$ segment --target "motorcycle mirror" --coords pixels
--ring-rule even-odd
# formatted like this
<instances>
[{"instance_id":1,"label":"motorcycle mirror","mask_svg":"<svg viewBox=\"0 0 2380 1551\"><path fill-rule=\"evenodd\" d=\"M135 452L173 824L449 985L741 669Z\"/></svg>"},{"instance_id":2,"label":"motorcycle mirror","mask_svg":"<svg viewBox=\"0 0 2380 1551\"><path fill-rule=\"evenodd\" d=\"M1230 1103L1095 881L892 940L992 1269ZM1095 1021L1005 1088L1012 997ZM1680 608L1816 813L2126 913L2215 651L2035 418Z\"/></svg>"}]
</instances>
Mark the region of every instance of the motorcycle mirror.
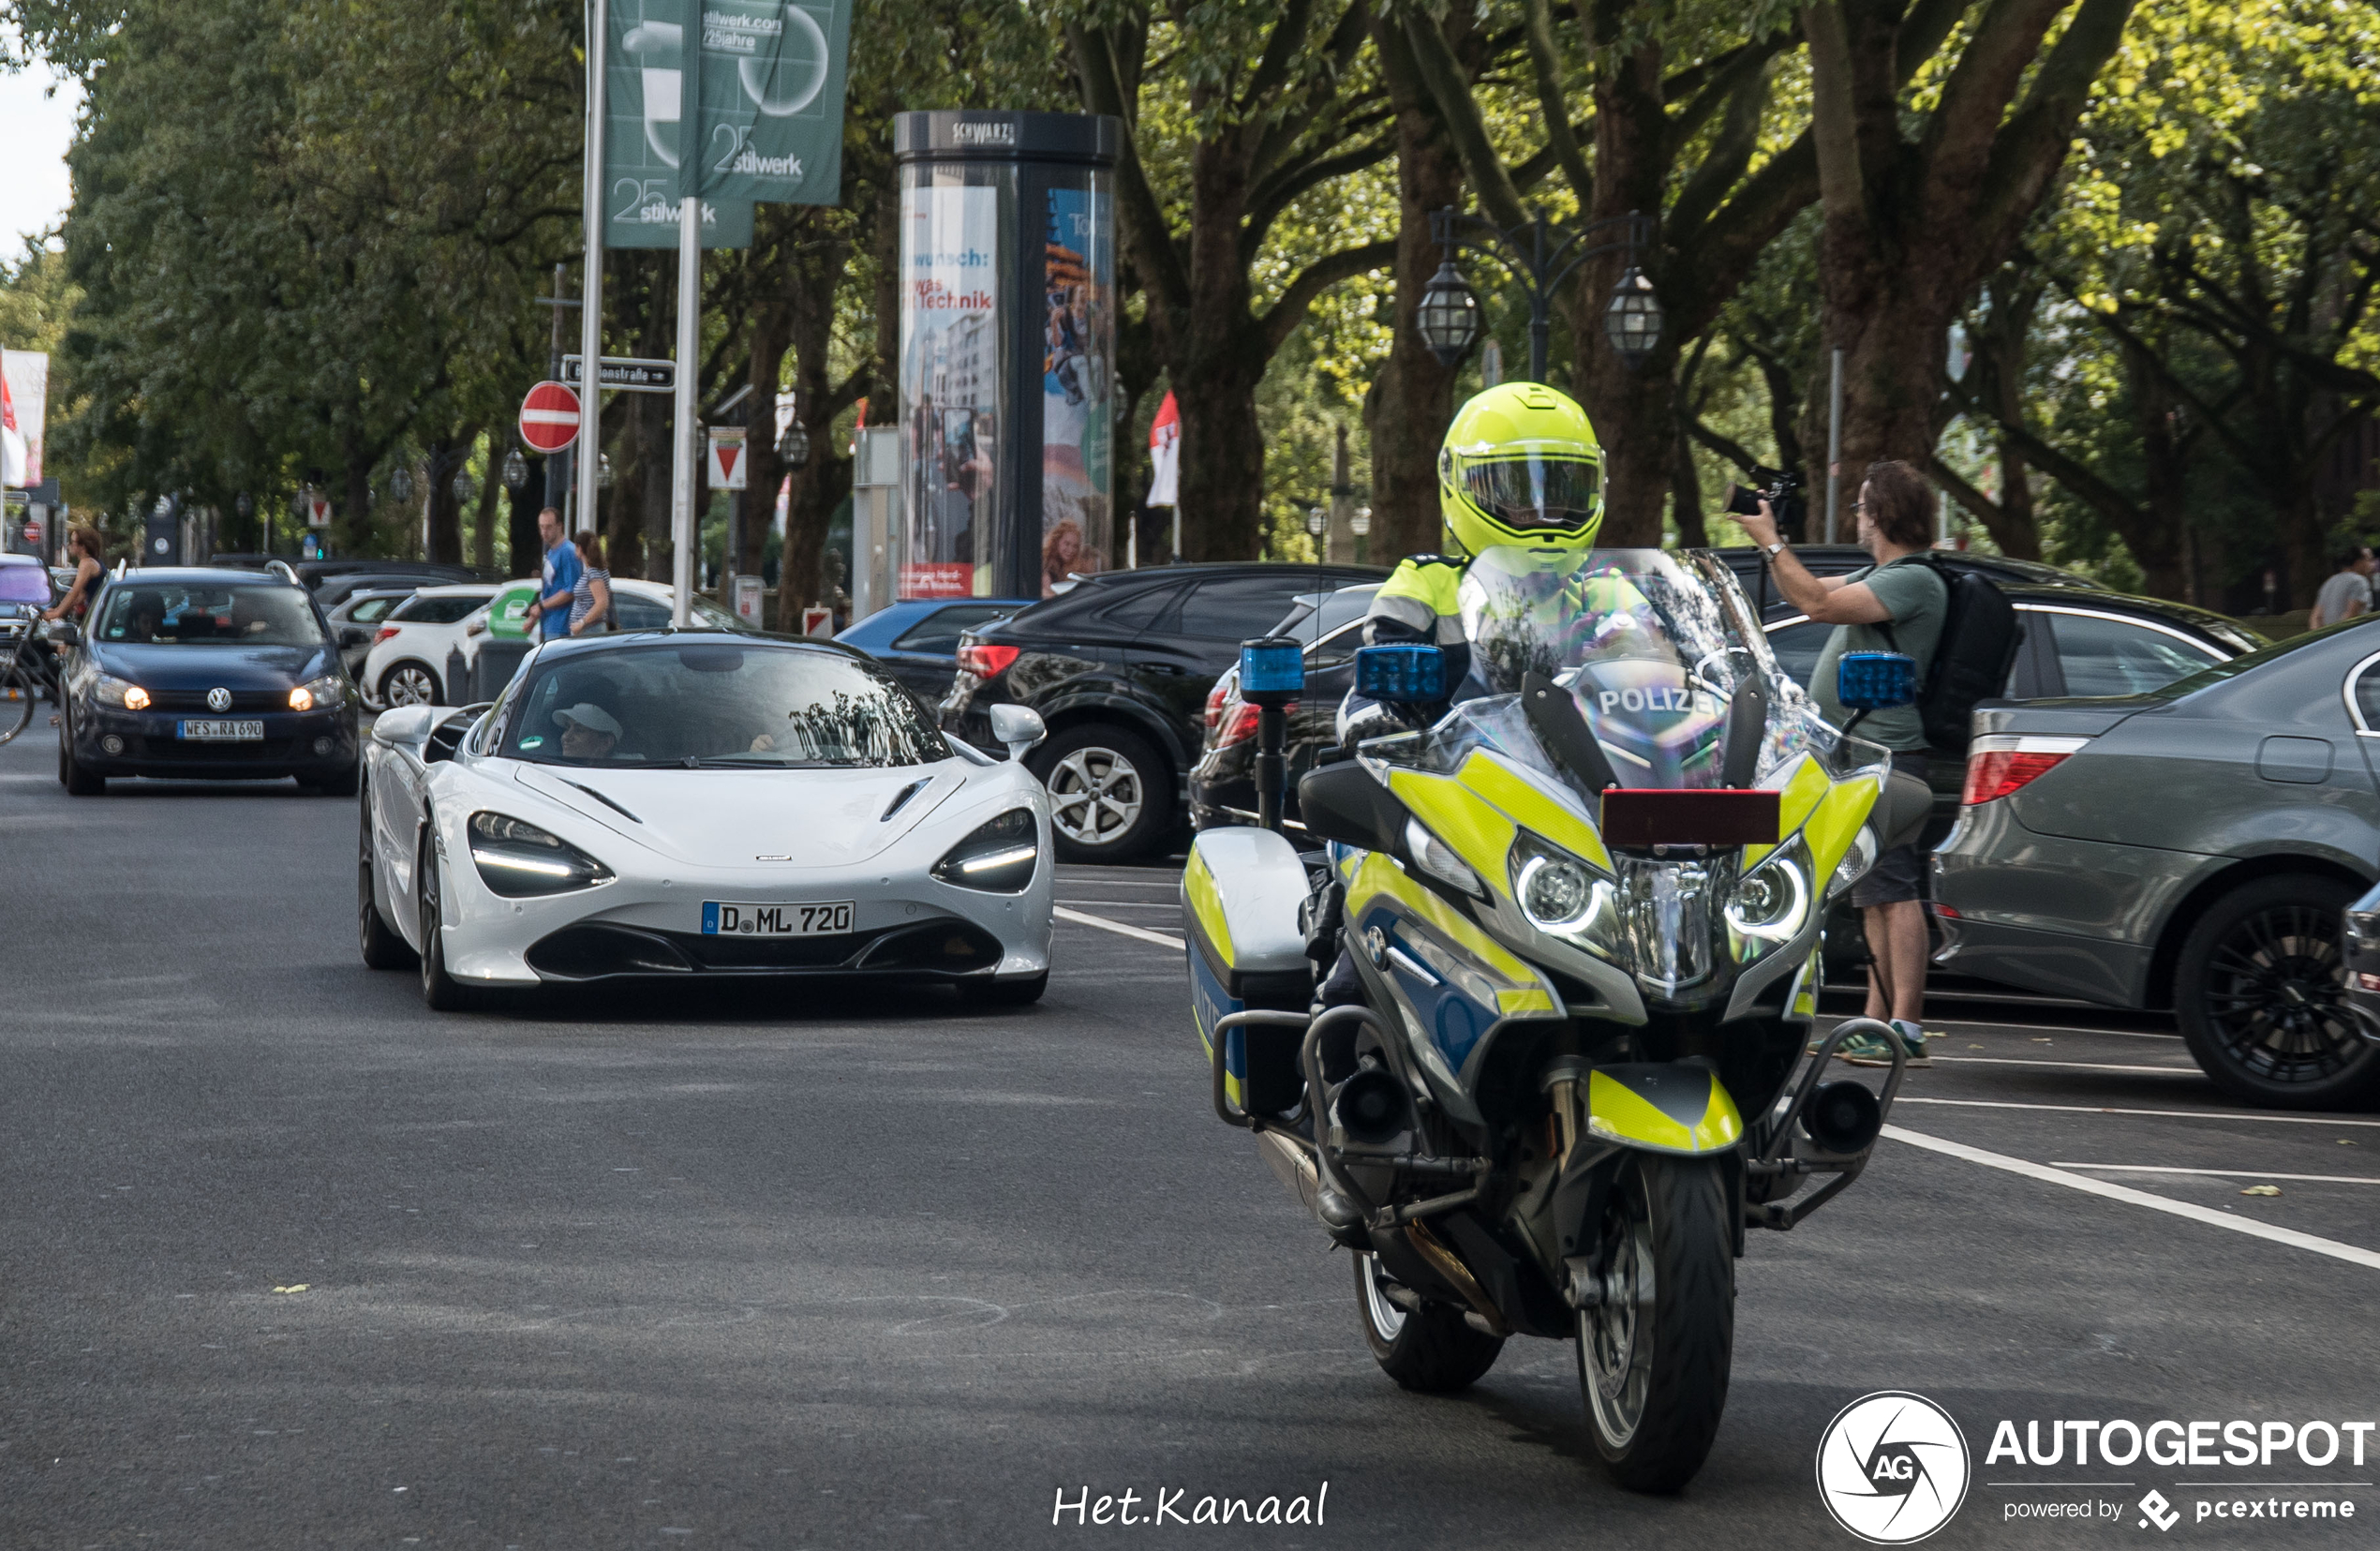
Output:
<instances>
[{"instance_id":1,"label":"motorcycle mirror","mask_svg":"<svg viewBox=\"0 0 2380 1551\"><path fill-rule=\"evenodd\" d=\"M1838 660L1837 700L1846 710L1872 711L1911 705L1917 697L1916 665L1910 656L1896 652L1847 652Z\"/></svg>"},{"instance_id":2,"label":"motorcycle mirror","mask_svg":"<svg viewBox=\"0 0 2380 1551\"><path fill-rule=\"evenodd\" d=\"M1355 654L1356 692L1363 697L1390 704L1428 706L1447 698L1445 654L1439 648L1421 644L1361 648Z\"/></svg>"}]
</instances>

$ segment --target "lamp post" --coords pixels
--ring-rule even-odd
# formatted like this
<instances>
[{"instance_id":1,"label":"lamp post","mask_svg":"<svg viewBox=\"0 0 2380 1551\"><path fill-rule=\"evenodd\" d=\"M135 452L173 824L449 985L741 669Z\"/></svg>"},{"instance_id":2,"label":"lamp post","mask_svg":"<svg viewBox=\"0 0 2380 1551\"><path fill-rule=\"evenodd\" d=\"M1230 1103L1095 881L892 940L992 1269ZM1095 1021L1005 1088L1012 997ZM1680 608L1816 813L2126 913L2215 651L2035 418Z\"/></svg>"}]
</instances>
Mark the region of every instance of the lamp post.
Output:
<instances>
[{"instance_id":1,"label":"lamp post","mask_svg":"<svg viewBox=\"0 0 2380 1551\"><path fill-rule=\"evenodd\" d=\"M1658 346L1664 319L1660 304L1639 261L1657 235L1655 220L1637 212L1594 223L1578 231L1564 233L1534 210L1528 222L1507 230L1481 216L1461 214L1450 206L1432 214L1432 235L1445 256L1417 307L1417 329L1438 360L1450 367L1464 357L1479 338L1481 312L1478 297L1453 262L1458 248L1467 246L1497 261L1520 285L1530 306L1530 380L1542 382L1546 375L1552 297L1575 270L1587 260L1619 250L1628 253L1628 267L1605 309L1605 336L1631 370L1639 368ZM1616 228L1622 234L1598 244L1591 239Z\"/></svg>"},{"instance_id":2,"label":"lamp post","mask_svg":"<svg viewBox=\"0 0 2380 1551\"><path fill-rule=\"evenodd\" d=\"M501 475L503 484L508 490L516 494L526 485L528 471L527 463L519 448L515 446L508 452L501 465Z\"/></svg>"},{"instance_id":3,"label":"lamp post","mask_svg":"<svg viewBox=\"0 0 2380 1551\"><path fill-rule=\"evenodd\" d=\"M779 439L775 450L777 459L781 467L788 472L798 472L805 467L811 451L810 437L796 411Z\"/></svg>"}]
</instances>

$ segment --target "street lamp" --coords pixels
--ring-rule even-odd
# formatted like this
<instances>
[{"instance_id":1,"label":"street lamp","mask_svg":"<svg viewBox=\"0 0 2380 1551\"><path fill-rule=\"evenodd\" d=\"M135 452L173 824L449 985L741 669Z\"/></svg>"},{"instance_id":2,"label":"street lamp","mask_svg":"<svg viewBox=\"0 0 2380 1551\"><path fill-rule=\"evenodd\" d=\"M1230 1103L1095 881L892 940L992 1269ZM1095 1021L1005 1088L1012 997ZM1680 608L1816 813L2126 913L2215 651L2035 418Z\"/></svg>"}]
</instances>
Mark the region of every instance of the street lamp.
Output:
<instances>
[{"instance_id":1,"label":"street lamp","mask_svg":"<svg viewBox=\"0 0 2380 1551\"><path fill-rule=\"evenodd\" d=\"M1598 222L1566 235L1551 226L1538 210L1525 224L1506 230L1480 216L1458 214L1450 205L1432 215L1432 236L1444 248L1444 259L1417 308L1417 323L1425 341L1442 363L1450 365L1466 352L1478 333L1479 302L1453 264L1456 248L1467 245L1499 262L1523 289L1530 306L1530 380L1542 382L1546 375L1552 297L1582 262L1601 255L1625 249L1629 262L1606 310L1606 335L1630 369L1638 369L1659 346L1663 311L1638 262L1657 235L1656 222L1637 212ZM1587 240L1613 228L1625 228L1623 235L1591 246ZM1470 322L1465 330L1461 317L1467 306Z\"/></svg>"},{"instance_id":2,"label":"street lamp","mask_svg":"<svg viewBox=\"0 0 2380 1551\"><path fill-rule=\"evenodd\" d=\"M457 469L451 487L458 508L469 505L474 493L474 485L467 469Z\"/></svg>"},{"instance_id":3,"label":"street lamp","mask_svg":"<svg viewBox=\"0 0 2380 1551\"><path fill-rule=\"evenodd\" d=\"M412 475L409 467L400 464L391 477L391 490L394 500L401 504L409 503L413 490Z\"/></svg>"},{"instance_id":4,"label":"street lamp","mask_svg":"<svg viewBox=\"0 0 2380 1551\"><path fill-rule=\"evenodd\" d=\"M1305 529L1310 536L1320 539L1327 531L1329 523L1329 515L1326 510L1318 505L1309 509L1304 521Z\"/></svg>"},{"instance_id":5,"label":"street lamp","mask_svg":"<svg viewBox=\"0 0 2380 1551\"><path fill-rule=\"evenodd\" d=\"M778 440L775 450L779 465L789 471L798 471L805 467L811 451L810 436L797 415L791 419Z\"/></svg>"},{"instance_id":6,"label":"street lamp","mask_svg":"<svg viewBox=\"0 0 2380 1551\"><path fill-rule=\"evenodd\" d=\"M599 488L608 490L613 485L613 470L606 454L599 454L597 485Z\"/></svg>"},{"instance_id":7,"label":"street lamp","mask_svg":"<svg viewBox=\"0 0 2380 1551\"><path fill-rule=\"evenodd\" d=\"M502 463L502 481L508 490L517 492L523 488L527 482L528 472L526 461L518 448L514 447L509 451Z\"/></svg>"},{"instance_id":8,"label":"street lamp","mask_svg":"<svg viewBox=\"0 0 2380 1551\"><path fill-rule=\"evenodd\" d=\"M1449 257L1427 285L1417 306L1417 329L1441 365L1452 367L1469 351L1481 331L1481 308L1476 295Z\"/></svg>"}]
</instances>

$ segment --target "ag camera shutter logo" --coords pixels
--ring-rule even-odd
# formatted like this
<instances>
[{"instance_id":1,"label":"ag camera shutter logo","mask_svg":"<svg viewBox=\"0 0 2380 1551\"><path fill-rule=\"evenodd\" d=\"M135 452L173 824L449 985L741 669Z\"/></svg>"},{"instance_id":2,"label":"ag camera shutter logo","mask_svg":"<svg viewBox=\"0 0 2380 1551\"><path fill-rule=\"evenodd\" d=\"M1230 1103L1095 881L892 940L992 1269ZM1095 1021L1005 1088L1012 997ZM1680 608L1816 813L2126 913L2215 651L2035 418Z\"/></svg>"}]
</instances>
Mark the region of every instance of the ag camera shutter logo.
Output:
<instances>
[{"instance_id":1,"label":"ag camera shutter logo","mask_svg":"<svg viewBox=\"0 0 2380 1551\"><path fill-rule=\"evenodd\" d=\"M1834 1418L1822 1434L1815 1465L1821 1499L1830 1514L1847 1531L1870 1544L1897 1546L1922 1541L1950 1520L1961 1506L1971 1483L1971 1460L1963 1434L1947 1411L1922 1396L1904 1392L1878 1392L1852 1402Z\"/></svg>"}]
</instances>

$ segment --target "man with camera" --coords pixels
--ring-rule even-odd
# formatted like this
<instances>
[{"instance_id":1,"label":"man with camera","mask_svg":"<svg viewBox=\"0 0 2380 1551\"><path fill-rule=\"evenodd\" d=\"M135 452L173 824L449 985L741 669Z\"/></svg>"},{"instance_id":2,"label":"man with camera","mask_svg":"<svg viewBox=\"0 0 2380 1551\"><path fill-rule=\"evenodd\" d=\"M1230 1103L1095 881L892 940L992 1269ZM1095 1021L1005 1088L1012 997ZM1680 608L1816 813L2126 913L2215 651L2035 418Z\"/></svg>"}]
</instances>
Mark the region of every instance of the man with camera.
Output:
<instances>
[{"instance_id":1,"label":"man with camera","mask_svg":"<svg viewBox=\"0 0 2380 1551\"><path fill-rule=\"evenodd\" d=\"M1926 683L1948 611L1949 591L1940 574L1920 558L1934 543L1937 498L1929 482L1904 462L1882 461L1870 465L1855 506L1859 542L1876 564L1849 575L1821 579L1811 574L1778 537L1777 515L1763 496L1755 514L1735 518L1766 558L1779 594L1811 619L1834 625L1809 684L1812 697L1827 721L1843 727L1851 722L1837 697L1837 665L1846 651L1896 651L1914 658L1917 682ZM1922 894L1923 860L1914 843L1887 848L1852 892L1851 902L1861 910L1871 959L1867 1016L1891 1022L1909 1048L1912 1066L1928 1065L1921 1024L1928 938ZM1896 770L1925 779L1926 741L1919 708L1908 706L1867 713L1855 735L1889 749ZM1892 1056L1883 1039L1846 1038L1837 1052L1853 1065L1890 1066Z\"/></svg>"}]
</instances>

